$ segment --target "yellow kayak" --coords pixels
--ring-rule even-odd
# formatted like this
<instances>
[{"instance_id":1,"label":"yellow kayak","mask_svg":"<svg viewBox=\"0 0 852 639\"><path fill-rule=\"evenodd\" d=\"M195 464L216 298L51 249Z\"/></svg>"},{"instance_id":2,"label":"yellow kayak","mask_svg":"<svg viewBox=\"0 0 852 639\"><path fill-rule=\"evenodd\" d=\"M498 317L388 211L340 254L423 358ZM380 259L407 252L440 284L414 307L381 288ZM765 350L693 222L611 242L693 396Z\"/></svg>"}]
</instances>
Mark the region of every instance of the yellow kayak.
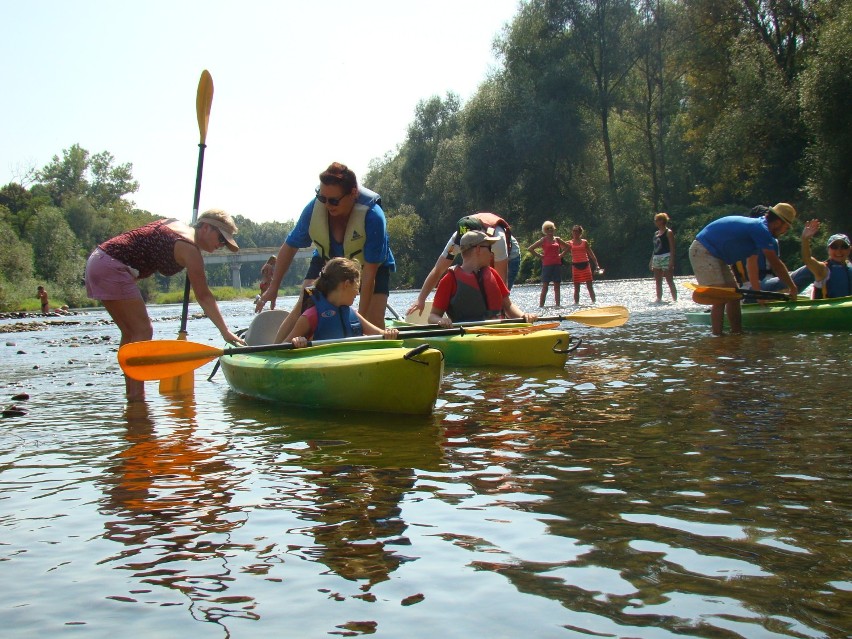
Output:
<instances>
[{"instance_id":1,"label":"yellow kayak","mask_svg":"<svg viewBox=\"0 0 852 639\"><path fill-rule=\"evenodd\" d=\"M408 347L427 344L443 352L446 366L463 367L498 367L519 368L542 367L564 367L569 352L579 346L579 341L569 347L570 336L567 330L550 328L540 329L529 324L518 323L489 328L469 328L461 335L427 336L421 331L418 337L407 338L404 332L399 333L404 345Z\"/></svg>"}]
</instances>

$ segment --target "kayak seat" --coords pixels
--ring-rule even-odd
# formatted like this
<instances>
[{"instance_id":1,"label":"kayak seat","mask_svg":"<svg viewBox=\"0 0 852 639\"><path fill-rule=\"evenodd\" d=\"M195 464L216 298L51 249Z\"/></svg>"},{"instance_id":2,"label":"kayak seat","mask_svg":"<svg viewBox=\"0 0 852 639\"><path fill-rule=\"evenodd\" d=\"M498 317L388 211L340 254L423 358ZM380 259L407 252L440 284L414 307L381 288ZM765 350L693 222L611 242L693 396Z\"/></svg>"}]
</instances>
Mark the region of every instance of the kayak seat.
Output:
<instances>
[{"instance_id":1,"label":"kayak seat","mask_svg":"<svg viewBox=\"0 0 852 639\"><path fill-rule=\"evenodd\" d=\"M278 309L273 310L265 310L255 316L245 334L244 339L248 345L254 345L269 344L273 343L277 332L281 324L288 315L288 311Z\"/></svg>"}]
</instances>

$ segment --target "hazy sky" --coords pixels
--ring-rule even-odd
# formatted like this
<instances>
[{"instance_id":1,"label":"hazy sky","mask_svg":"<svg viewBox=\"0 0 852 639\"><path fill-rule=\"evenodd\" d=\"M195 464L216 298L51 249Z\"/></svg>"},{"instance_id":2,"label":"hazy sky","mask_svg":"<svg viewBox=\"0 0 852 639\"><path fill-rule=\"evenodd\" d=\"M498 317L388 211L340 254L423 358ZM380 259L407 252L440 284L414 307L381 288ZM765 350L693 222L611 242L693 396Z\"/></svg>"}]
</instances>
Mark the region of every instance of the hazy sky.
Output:
<instances>
[{"instance_id":1,"label":"hazy sky","mask_svg":"<svg viewBox=\"0 0 852 639\"><path fill-rule=\"evenodd\" d=\"M200 208L222 208L258 222L295 218L312 196L319 172L334 160L348 164L361 178L372 159L382 157L402 142L419 100L453 91L466 101L497 63L491 43L517 12L519 0L276 0L144 0L0 0L0 66L3 90L0 100L0 186L20 179L28 167L41 168L76 142L93 154L108 150L119 164L130 162L141 189L130 198L142 209L190 221L199 143L195 101L201 70L210 70L215 88L208 130Z\"/></svg>"}]
</instances>

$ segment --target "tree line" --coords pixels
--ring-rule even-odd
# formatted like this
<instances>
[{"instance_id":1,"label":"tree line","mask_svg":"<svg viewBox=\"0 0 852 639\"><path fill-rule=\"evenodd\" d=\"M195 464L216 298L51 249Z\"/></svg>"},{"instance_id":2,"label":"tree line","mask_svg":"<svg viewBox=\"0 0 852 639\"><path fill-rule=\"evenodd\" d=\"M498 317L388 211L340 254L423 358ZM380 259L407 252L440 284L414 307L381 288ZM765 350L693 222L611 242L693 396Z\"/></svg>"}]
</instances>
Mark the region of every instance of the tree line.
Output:
<instances>
[{"instance_id":1,"label":"tree line","mask_svg":"<svg viewBox=\"0 0 852 639\"><path fill-rule=\"evenodd\" d=\"M419 286L460 216L488 209L508 219L524 248L540 236L540 224L551 219L566 238L574 224L581 224L612 277L647 276L654 214L663 210L671 215L677 243L678 271L688 273L687 249L697 232L710 220L726 214L745 214L756 204L794 203L802 218L817 217L826 221L825 230L849 232L849 199L852 181L852 75L848 62L852 53L852 1L835 0L527 0L494 43L501 63L464 106L454 93L422 100L399 148L372 163L364 182L383 196L400 268L397 283ZM798 241L794 230L782 243L782 253L797 266ZM531 277L539 265L526 254L520 277Z\"/></svg>"},{"instance_id":2,"label":"tree line","mask_svg":"<svg viewBox=\"0 0 852 639\"><path fill-rule=\"evenodd\" d=\"M500 63L465 104L453 93L425 98L416 107L406 135L396 149L372 161L362 183L381 194L398 269L392 287L419 287L459 218L476 211L491 210L508 219L523 248L539 237L540 224L551 219L565 237L574 223L582 225L611 277L646 277L655 212L668 211L676 234L679 272L688 273L687 248L698 231L709 221L726 214L746 214L754 205L793 202L802 218L820 217L827 232L849 232L852 167L852 1L843 0L526 0L494 43ZM96 243L161 216L136 208L128 198L138 189L130 163L118 165L107 151L94 154L75 144L40 170L0 189L0 231L8 239L0 258L0 308L12 308L44 281L59 289L70 305L85 302L82 275L86 255ZM255 223L237 214L241 247L279 246L294 223ZM180 278L154 278L143 284L143 293L184 286ZM782 254L795 266L798 241L795 231L782 240ZM229 284L227 265L207 269L212 285ZM535 278L538 262L527 254L522 264L521 279ZM260 264L243 265L243 280L248 286L258 280ZM303 274L290 273L288 283L297 283Z\"/></svg>"},{"instance_id":3,"label":"tree line","mask_svg":"<svg viewBox=\"0 0 852 639\"><path fill-rule=\"evenodd\" d=\"M25 306L24 301L34 298L37 285L47 284L52 298L61 299L72 306L82 306L93 303L86 297L83 279L86 258L95 246L120 233L164 217L138 208L128 198L140 188L132 173L132 163L118 164L108 151L93 154L79 145L72 145L40 170L31 169L22 181L32 183L28 188L19 183L11 183L0 188L0 234L5 240L4 250L0 254L0 310L16 310ZM239 240L242 247L251 248L280 245L294 225L293 221L257 223L237 214L234 218L240 231ZM144 297L153 298L156 292L183 291L185 277L183 273L171 278L156 276L139 282ZM227 286L231 284L230 270L227 264L207 266L207 275L211 286ZM260 280L260 263L247 263L242 266L241 277L248 286ZM284 284L297 285L302 275L294 273Z\"/></svg>"}]
</instances>

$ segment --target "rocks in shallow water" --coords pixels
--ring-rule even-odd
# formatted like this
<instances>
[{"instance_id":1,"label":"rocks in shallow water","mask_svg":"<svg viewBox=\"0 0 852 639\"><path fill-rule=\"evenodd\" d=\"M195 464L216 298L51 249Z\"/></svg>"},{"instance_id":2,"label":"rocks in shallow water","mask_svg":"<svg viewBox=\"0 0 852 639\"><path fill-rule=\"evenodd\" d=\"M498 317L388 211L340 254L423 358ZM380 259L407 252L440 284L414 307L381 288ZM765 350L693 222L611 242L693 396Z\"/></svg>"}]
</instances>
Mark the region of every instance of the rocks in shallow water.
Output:
<instances>
[{"instance_id":1,"label":"rocks in shallow water","mask_svg":"<svg viewBox=\"0 0 852 639\"><path fill-rule=\"evenodd\" d=\"M20 393L13 396L12 395L12 400L15 401L22 401L27 400L30 398L29 394L25 393Z\"/></svg>"},{"instance_id":2,"label":"rocks in shallow water","mask_svg":"<svg viewBox=\"0 0 852 639\"><path fill-rule=\"evenodd\" d=\"M17 408L8 408L10 409L5 409L0 413L3 418L19 417L27 415L27 411Z\"/></svg>"}]
</instances>

